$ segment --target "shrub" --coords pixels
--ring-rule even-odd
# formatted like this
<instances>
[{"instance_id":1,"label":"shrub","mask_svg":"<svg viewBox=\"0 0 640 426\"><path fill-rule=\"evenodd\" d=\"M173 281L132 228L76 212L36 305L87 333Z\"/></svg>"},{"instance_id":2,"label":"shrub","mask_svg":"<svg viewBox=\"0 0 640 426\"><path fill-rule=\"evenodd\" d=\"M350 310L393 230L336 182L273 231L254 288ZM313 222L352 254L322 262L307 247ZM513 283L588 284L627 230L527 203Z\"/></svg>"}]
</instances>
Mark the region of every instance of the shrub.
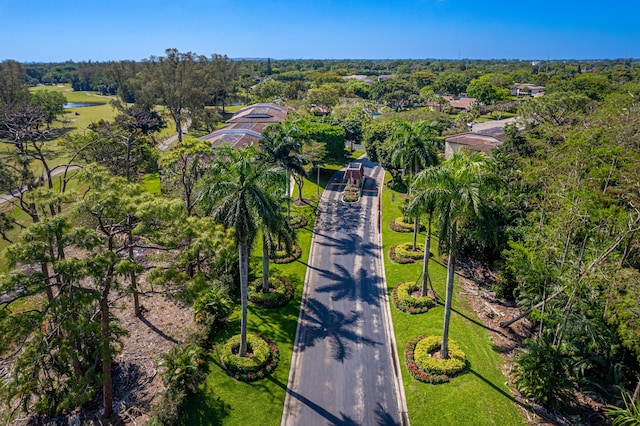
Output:
<instances>
[{"instance_id":1,"label":"shrub","mask_svg":"<svg viewBox=\"0 0 640 426\"><path fill-rule=\"evenodd\" d=\"M209 289L196 300L194 304L194 318L196 323L207 322L214 325L222 322L227 318L231 311L231 302L225 292L218 288L213 289Z\"/></svg>"},{"instance_id":2,"label":"shrub","mask_svg":"<svg viewBox=\"0 0 640 426\"><path fill-rule=\"evenodd\" d=\"M424 256L424 245L419 243L416 246L419 251L415 251L411 250L412 243L399 243L401 244L396 244L390 247L389 252L389 256L392 261L396 263L403 264L412 263L418 260L422 260Z\"/></svg>"},{"instance_id":3,"label":"shrub","mask_svg":"<svg viewBox=\"0 0 640 426\"><path fill-rule=\"evenodd\" d=\"M415 260L422 260L424 257L424 244L418 243L416 245L416 249L414 252L412 243L399 243L396 248L396 254L400 257L407 258Z\"/></svg>"},{"instance_id":4,"label":"shrub","mask_svg":"<svg viewBox=\"0 0 640 426\"><path fill-rule=\"evenodd\" d=\"M391 220L389 224L389 228L393 231L398 232L413 232L413 223L404 222L403 217L398 217L396 218Z\"/></svg>"},{"instance_id":5,"label":"shrub","mask_svg":"<svg viewBox=\"0 0 640 426\"><path fill-rule=\"evenodd\" d=\"M199 384L204 377L201 367L203 363L201 350L198 346L190 344L183 348L179 346L174 346L163 358L161 362L165 370L163 374L163 382L168 389L179 390L188 390L192 392L196 392Z\"/></svg>"},{"instance_id":6,"label":"shrub","mask_svg":"<svg viewBox=\"0 0 640 426\"><path fill-rule=\"evenodd\" d=\"M342 199L345 202L357 202L359 199L359 188L351 187L346 187L344 191Z\"/></svg>"},{"instance_id":7,"label":"shrub","mask_svg":"<svg viewBox=\"0 0 640 426\"><path fill-rule=\"evenodd\" d=\"M182 413L183 406L189 393L195 393L205 376L202 367L205 364L201 357L202 353L201 349L196 345L190 344L184 347L175 346L165 355L161 358L161 364L164 368L162 379L167 389L160 399L159 403L152 407L152 418L150 422L152 424L168 425L177 423Z\"/></svg>"},{"instance_id":8,"label":"shrub","mask_svg":"<svg viewBox=\"0 0 640 426\"><path fill-rule=\"evenodd\" d=\"M252 354L252 356L244 357L237 356L240 344L240 335L236 335L228 340L223 349L221 357L221 363L223 368L228 375L238 380L247 382L262 379L271 373L277 366L279 362L279 351L277 345L272 341L261 334L253 335L247 333L247 348Z\"/></svg>"},{"instance_id":9,"label":"shrub","mask_svg":"<svg viewBox=\"0 0 640 426\"><path fill-rule=\"evenodd\" d=\"M399 264L404 264L413 263L416 261L415 260L408 258L401 257L397 255L396 250L398 244L397 244L390 246L389 252L389 256L392 261Z\"/></svg>"},{"instance_id":10,"label":"shrub","mask_svg":"<svg viewBox=\"0 0 640 426\"><path fill-rule=\"evenodd\" d=\"M427 336L421 335L407 343L404 350L405 364L410 375L416 380L427 383L436 384L446 383L450 381L450 376L434 374L419 367L415 361L415 357L414 354L416 345Z\"/></svg>"},{"instance_id":11,"label":"shrub","mask_svg":"<svg viewBox=\"0 0 640 426\"><path fill-rule=\"evenodd\" d=\"M432 307L436 305L432 297L428 296L420 297L413 297L412 293L419 290L419 286L413 282L406 282L402 283L398 283L392 290L392 299L396 308L402 312L413 314L417 314L427 312Z\"/></svg>"},{"instance_id":12,"label":"shrub","mask_svg":"<svg viewBox=\"0 0 640 426\"><path fill-rule=\"evenodd\" d=\"M289 220L289 223L292 228L297 229L301 228L307 225L308 223L308 219L305 215L301 214L292 214Z\"/></svg>"},{"instance_id":13,"label":"shrub","mask_svg":"<svg viewBox=\"0 0 640 426\"><path fill-rule=\"evenodd\" d=\"M413 232L414 226L414 222L405 222L403 217L401 216L391 220L389 224L389 228L393 231L398 232ZM419 228L420 233L426 229L424 225L420 224Z\"/></svg>"},{"instance_id":14,"label":"shrub","mask_svg":"<svg viewBox=\"0 0 640 426\"><path fill-rule=\"evenodd\" d=\"M462 372L466 367L466 357L464 353L455 342L449 339L448 349L449 355L449 359L441 359L431 356L431 353L440 349L441 345L441 337L437 336L428 336L419 341L416 346L414 354L416 363L421 369L434 374L446 375L450 377Z\"/></svg>"},{"instance_id":15,"label":"shrub","mask_svg":"<svg viewBox=\"0 0 640 426\"><path fill-rule=\"evenodd\" d=\"M262 278L256 279L249 287L248 297L249 301L258 306L266 308L270 308L281 307L290 301L293 297L294 290L290 281L280 276L269 276L269 287L274 290L268 293L263 293L262 288L263 282Z\"/></svg>"},{"instance_id":16,"label":"shrub","mask_svg":"<svg viewBox=\"0 0 640 426\"><path fill-rule=\"evenodd\" d=\"M274 263L279 264L283 264L292 262L297 259L301 257L301 247L297 243L293 245L293 250L290 254L287 250L277 250L272 254L271 259Z\"/></svg>"},{"instance_id":17,"label":"shrub","mask_svg":"<svg viewBox=\"0 0 640 426\"><path fill-rule=\"evenodd\" d=\"M554 409L558 409L569 404L570 400L569 395L573 386L569 376L568 358L563 352L562 348L552 344L549 337L541 334L537 340L524 340L528 347L520 352L514 365L514 382L518 390L528 398L533 398L543 405Z\"/></svg>"}]
</instances>

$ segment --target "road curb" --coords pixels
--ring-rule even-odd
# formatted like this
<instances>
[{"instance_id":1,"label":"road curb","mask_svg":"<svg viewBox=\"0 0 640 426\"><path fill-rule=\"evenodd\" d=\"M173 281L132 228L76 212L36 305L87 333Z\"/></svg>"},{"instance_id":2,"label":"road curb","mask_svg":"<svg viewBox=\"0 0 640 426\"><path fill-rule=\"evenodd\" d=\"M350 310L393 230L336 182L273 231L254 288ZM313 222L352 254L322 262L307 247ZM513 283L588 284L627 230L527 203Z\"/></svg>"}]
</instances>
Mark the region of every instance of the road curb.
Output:
<instances>
[{"instance_id":1,"label":"road curb","mask_svg":"<svg viewBox=\"0 0 640 426\"><path fill-rule=\"evenodd\" d=\"M377 256L378 266L381 278L381 298L384 305L383 311L383 322L389 337L390 351L392 357L394 361L393 370L395 374L395 386L396 396L400 410L399 415L402 426L410 426L403 381L401 373L399 355L397 351L397 345L393 328L390 305L387 288L386 273L384 262L384 248L382 238L382 231L381 227L382 221L382 209L381 209L385 170L381 168L382 172L381 177L378 181L379 188L378 217L380 221L380 225L378 228L378 238L380 249Z\"/></svg>"},{"instance_id":2,"label":"road curb","mask_svg":"<svg viewBox=\"0 0 640 426\"><path fill-rule=\"evenodd\" d=\"M309 256L307 260L307 268L306 268L302 294L293 348L289 375L287 383L287 387L281 422L281 426L288 426L292 424L288 421L291 410L292 398L289 391L294 388L294 384L296 379L296 374L300 360L299 344L303 312L311 290L309 284L308 286L311 269L308 265L312 264L312 258L315 256L316 224L321 215L321 211L320 207L325 197L326 190L323 190L320 198L318 204L317 212L313 228Z\"/></svg>"}]
</instances>

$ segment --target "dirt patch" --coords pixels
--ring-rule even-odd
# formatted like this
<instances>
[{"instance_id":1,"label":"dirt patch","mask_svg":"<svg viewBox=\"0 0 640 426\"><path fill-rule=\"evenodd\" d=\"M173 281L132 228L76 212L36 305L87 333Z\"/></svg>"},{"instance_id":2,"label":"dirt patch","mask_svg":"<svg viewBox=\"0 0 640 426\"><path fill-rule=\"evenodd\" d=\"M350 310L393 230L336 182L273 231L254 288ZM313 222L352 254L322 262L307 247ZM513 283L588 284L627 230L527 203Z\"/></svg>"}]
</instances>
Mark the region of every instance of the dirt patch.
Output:
<instances>
[{"instance_id":1,"label":"dirt patch","mask_svg":"<svg viewBox=\"0 0 640 426\"><path fill-rule=\"evenodd\" d=\"M118 317L122 326L131 333L122 339L123 349L114 359L114 411L118 419L116 424L131 425L144 424L150 420L151 407L158 402L165 389L162 381L160 359L173 347L182 343L195 330L191 309L179 302L163 294L150 293L139 295L143 313L138 317L134 316L131 297L119 300L113 310L114 315ZM83 425L99 419L100 411L87 410L82 413Z\"/></svg>"}]
</instances>

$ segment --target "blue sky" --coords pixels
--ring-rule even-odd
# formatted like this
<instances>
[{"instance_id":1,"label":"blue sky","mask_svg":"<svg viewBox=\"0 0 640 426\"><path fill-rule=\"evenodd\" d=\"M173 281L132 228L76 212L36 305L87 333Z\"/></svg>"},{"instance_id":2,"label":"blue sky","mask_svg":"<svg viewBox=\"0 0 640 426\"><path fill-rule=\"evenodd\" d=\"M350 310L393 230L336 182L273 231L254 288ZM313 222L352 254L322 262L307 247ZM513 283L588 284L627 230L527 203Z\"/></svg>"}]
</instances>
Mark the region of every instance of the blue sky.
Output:
<instances>
[{"instance_id":1,"label":"blue sky","mask_svg":"<svg viewBox=\"0 0 640 426\"><path fill-rule=\"evenodd\" d=\"M615 0L608 2L585 0L520 2L501 0L415 0L365 1L201 0L0 0L0 59L52 62L65 61L139 59L162 55L167 47L207 55L216 53L233 57L268 57L276 59L419 59L426 58L449 59L467 58L482 59L565 59L640 58L640 0Z\"/></svg>"}]
</instances>

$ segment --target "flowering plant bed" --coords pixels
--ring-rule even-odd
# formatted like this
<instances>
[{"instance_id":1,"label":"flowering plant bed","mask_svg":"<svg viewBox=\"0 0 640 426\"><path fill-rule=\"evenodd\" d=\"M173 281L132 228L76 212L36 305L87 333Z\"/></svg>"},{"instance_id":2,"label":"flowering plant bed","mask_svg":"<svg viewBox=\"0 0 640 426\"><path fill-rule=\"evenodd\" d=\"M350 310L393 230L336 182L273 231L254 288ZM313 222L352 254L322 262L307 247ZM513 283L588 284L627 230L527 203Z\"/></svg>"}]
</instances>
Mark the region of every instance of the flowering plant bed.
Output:
<instances>
[{"instance_id":1,"label":"flowering plant bed","mask_svg":"<svg viewBox=\"0 0 640 426\"><path fill-rule=\"evenodd\" d=\"M277 250L272 254L270 258L274 263L279 264L283 264L292 262L297 259L301 257L301 247L296 243L292 248L292 252L290 253L286 250Z\"/></svg>"},{"instance_id":2,"label":"flowering plant bed","mask_svg":"<svg viewBox=\"0 0 640 426\"><path fill-rule=\"evenodd\" d=\"M263 292L263 282L262 278L256 280L249 286L248 297L249 301L255 305L265 308L274 308L283 306L289 302L293 297L294 292L293 287L290 281L280 276L269 276L269 282L270 292L266 293Z\"/></svg>"},{"instance_id":3,"label":"flowering plant bed","mask_svg":"<svg viewBox=\"0 0 640 426\"><path fill-rule=\"evenodd\" d=\"M395 232L402 232L406 233L413 232L414 226L413 222L405 222L403 217L401 216L391 220L389 224L389 229ZM420 224L419 227L419 231L421 232L425 230L425 226Z\"/></svg>"},{"instance_id":4,"label":"flowering plant bed","mask_svg":"<svg viewBox=\"0 0 640 426\"><path fill-rule=\"evenodd\" d=\"M417 250L415 251L412 250L412 243L400 243L394 245L390 247L389 252L389 257L393 262L401 264L412 263L419 260L422 260L424 256L424 245L419 243L416 246Z\"/></svg>"},{"instance_id":5,"label":"flowering plant bed","mask_svg":"<svg viewBox=\"0 0 640 426\"><path fill-rule=\"evenodd\" d=\"M391 220L389 224L389 229L396 232L403 232L407 233L413 231L413 226L412 222L411 224L404 222L402 217L398 217L396 218Z\"/></svg>"},{"instance_id":6,"label":"flowering plant bed","mask_svg":"<svg viewBox=\"0 0 640 426\"><path fill-rule=\"evenodd\" d=\"M359 195L360 193L358 188L354 188L353 187L349 188L345 188L342 200L345 202L357 202L359 199Z\"/></svg>"},{"instance_id":7,"label":"flowering plant bed","mask_svg":"<svg viewBox=\"0 0 640 426\"><path fill-rule=\"evenodd\" d=\"M292 214L289 220L289 223L292 228L298 229L303 227L307 225L308 223L308 219L305 215L299 214Z\"/></svg>"},{"instance_id":8,"label":"flowering plant bed","mask_svg":"<svg viewBox=\"0 0 640 426\"><path fill-rule=\"evenodd\" d=\"M440 359L437 352L441 344L441 336L434 336L421 335L407 343L404 353L405 357L405 363L411 376L417 380L427 383L436 384L450 382L450 378L464 371L467 365L466 360L466 356L463 351L459 348L455 342L449 339L449 359Z\"/></svg>"},{"instance_id":9,"label":"flowering plant bed","mask_svg":"<svg viewBox=\"0 0 640 426\"><path fill-rule=\"evenodd\" d=\"M450 339L448 342L448 352L449 358L443 359L439 357L439 352L441 345L441 336L426 336L416 344L414 354L416 363L420 368L433 374L443 374L451 377L465 370L466 366L466 356L456 343Z\"/></svg>"},{"instance_id":10,"label":"flowering plant bed","mask_svg":"<svg viewBox=\"0 0 640 426\"><path fill-rule=\"evenodd\" d=\"M247 350L250 356L240 357L237 355L240 344L240 335L236 335L229 339L225 345L221 357L221 365L224 371L230 376L240 381L249 382L261 379L265 377L275 370L280 360L279 350L276 344L265 336L259 333L255 335L251 334L247 334Z\"/></svg>"},{"instance_id":11,"label":"flowering plant bed","mask_svg":"<svg viewBox=\"0 0 640 426\"><path fill-rule=\"evenodd\" d=\"M419 290L419 286L413 282L405 282L403 283L399 283L392 289L392 299L395 307L402 312L410 314L418 314L426 312L436 304L431 296L418 297L414 297L413 293Z\"/></svg>"},{"instance_id":12,"label":"flowering plant bed","mask_svg":"<svg viewBox=\"0 0 640 426\"><path fill-rule=\"evenodd\" d=\"M437 384L446 383L450 381L450 377L446 375L434 374L421 368L416 362L414 354L416 345L427 336L425 335L420 335L407 343L404 350L405 364L410 375L415 379L424 383Z\"/></svg>"}]
</instances>

